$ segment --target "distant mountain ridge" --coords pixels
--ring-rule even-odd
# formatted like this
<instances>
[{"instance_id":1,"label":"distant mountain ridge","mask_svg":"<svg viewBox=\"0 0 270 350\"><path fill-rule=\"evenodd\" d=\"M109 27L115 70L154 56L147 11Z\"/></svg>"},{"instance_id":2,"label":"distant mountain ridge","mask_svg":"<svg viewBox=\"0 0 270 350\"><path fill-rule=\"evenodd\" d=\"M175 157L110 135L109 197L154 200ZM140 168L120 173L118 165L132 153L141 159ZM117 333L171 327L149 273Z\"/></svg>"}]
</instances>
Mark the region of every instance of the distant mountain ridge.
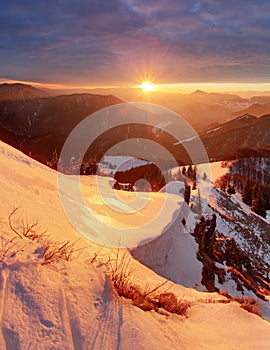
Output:
<instances>
[{"instance_id":1,"label":"distant mountain ridge","mask_svg":"<svg viewBox=\"0 0 270 350\"><path fill-rule=\"evenodd\" d=\"M25 100L50 97L55 95L53 92L45 91L34 87L30 85L19 83L10 84L4 83L5 84L0 84L0 101L15 100Z\"/></svg>"},{"instance_id":2,"label":"distant mountain ridge","mask_svg":"<svg viewBox=\"0 0 270 350\"><path fill-rule=\"evenodd\" d=\"M50 159L55 149L60 152L66 138L74 127L87 116L100 109L124 102L113 95L96 95L83 93L79 94L48 96L48 92L40 90L28 85L20 84L1 84L0 89L0 136L2 140L43 162ZM270 132L270 114L258 118L253 115L246 113L224 123L218 123L218 117L211 128L207 128L198 134L205 146L210 159L221 160L238 149L245 147L255 148L263 146L270 146L269 136ZM103 154L107 149L120 141L125 140L128 134L132 137L140 137L140 134L147 138L157 142L162 142L177 159L183 163L189 163L184 147L187 143L194 142L190 139L177 142L167 135L157 136L152 128L143 131L139 125L134 125L133 130L127 125L115 130L109 131L96 140L93 149L94 154ZM203 110L203 100L212 101L213 105L213 111L217 111L215 106L221 104L223 98L237 103L248 102L235 95L213 93L209 94L201 91L195 91L194 93L186 96L186 105L199 98L196 109L200 103ZM159 96L157 92L155 96Z\"/></svg>"},{"instance_id":3,"label":"distant mountain ridge","mask_svg":"<svg viewBox=\"0 0 270 350\"><path fill-rule=\"evenodd\" d=\"M101 109L116 104L123 102L114 96L107 96L84 94L78 94L54 96L49 96L47 92L22 84L4 84L0 86L0 135L2 140L22 150L27 154L31 153L35 158L43 162L51 157L54 150L60 150L66 138L74 127L87 116Z\"/></svg>"},{"instance_id":4,"label":"distant mountain ridge","mask_svg":"<svg viewBox=\"0 0 270 350\"><path fill-rule=\"evenodd\" d=\"M257 103L257 102L248 107L247 109L232 113L232 117L234 117L240 114L240 113L247 114L251 114L255 116L259 116L270 113L270 102L264 103Z\"/></svg>"},{"instance_id":5,"label":"distant mountain ridge","mask_svg":"<svg viewBox=\"0 0 270 350\"><path fill-rule=\"evenodd\" d=\"M270 147L270 114L258 118L247 114L246 114L212 129L209 130L199 135L208 152L211 158L218 160L223 160L225 155L229 155L241 148L247 148Z\"/></svg>"}]
</instances>

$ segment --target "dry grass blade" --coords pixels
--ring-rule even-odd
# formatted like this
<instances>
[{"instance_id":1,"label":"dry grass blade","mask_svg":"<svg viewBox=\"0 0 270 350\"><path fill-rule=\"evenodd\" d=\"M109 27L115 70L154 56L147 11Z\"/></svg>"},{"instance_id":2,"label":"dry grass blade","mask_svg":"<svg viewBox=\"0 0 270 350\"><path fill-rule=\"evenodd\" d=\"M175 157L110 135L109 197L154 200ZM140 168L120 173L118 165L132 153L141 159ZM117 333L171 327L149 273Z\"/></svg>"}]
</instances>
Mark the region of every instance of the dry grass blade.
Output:
<instances>
[{"instance_id":1,"label":"dry grass blade","mask_svg":"<svg viewBox=\"0 0 270 350\"><path fill-rule=\"evenodd\" d=\"M1 239L0 258L0 263L4 263L9 261L8 260L14 257L15 255L23 250L23 248L18 246L18 240L15 236L11 239L6 239L2 236L1 235Z\"/></svg>"},{"instance_id":2,"label":"dry grass blade","mask_svg":"<svg viewBox=\"0 0 270 350\"><path fill-rule=\"evenodd\" d=\"M60 260L71 261L75 253L80 251L80 252L86 248L84 247L76 249L75 248L76 242L70 243L72 242L69 241L65 242L47 242L42 257L43 260L42 265L54 263Z\"/></svg>"},{"instance_id":3,"label":"dry grass blade","mask_svg":"<svg viewBox=\"0 0 270 350\"><path fill-rule=\"evenodd\" d=\"M148 296L148 295L152 294L162 287L168 283L168 280L165 280L165 281L159 284L155 287L150 288L148 284L145 288L144 297Z\"/></svg>"},{"instance_id":4,"label":"dry grass blade","mask_svg":"<svg viewBox=\"0 0 270 350\"><path fill-rule=\"evenodd\" d=\"M116 259L107 261L107 266L109 269L109 277L111 278L114 288L119 296L132 300L133 305L138 307L145 311L155 310L156 312L160 308L162 308L169 312L178 314L179 315L186 315L187 309L191 306L190 302L184 300L178 301L177 297L173 293L165 292L158 294L157 291L166 284L169 282L167 280L151 288L149 285L146 285L144 290L133 282L131 278L134 268L131 268L131 258L126 251L120 258L119 250L118 248Z\"/></svg>"},{"instance_id":5,"label":"dry grass blade","mask_svg":"<svg viewBox=\"0 0 270 350\"><path fill-rule=\"evenodd\" d=\"M38 221L32 222L34 223L29 223L28 217L27 216L23 217L23 212L19 212L19 207L15 207L9 215L8 220L10 229L20 238L26 237L27 238L33 241L35 240L39 240L44 237L46 231L41 231L39 226L38 225ZM14 223L15 221L20 228L21 229L15 228L15 227Z\"/></svg>"},{"instance_id":6,"label":"dry grass blade","mask_svg":"<svg viewBox=\"0 0 270 350\"><path fill-rule=\"evenodd\" d=\"M12 211L9 215L8 217L9 225L10 229L20 238L22 239L23 236L14 228L12 220L13 216L18 212L19 208L18 207L13 210Z\"/></svg>"}]
</instances>

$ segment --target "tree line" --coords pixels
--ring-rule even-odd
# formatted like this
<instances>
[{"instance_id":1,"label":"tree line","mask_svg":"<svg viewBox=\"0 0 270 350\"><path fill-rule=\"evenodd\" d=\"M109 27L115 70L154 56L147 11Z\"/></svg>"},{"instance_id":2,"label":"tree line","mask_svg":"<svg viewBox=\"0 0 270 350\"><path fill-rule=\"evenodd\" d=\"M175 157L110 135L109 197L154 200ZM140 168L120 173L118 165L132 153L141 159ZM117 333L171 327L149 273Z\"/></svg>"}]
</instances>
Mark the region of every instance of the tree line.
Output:
<instances>
[{"instance_id":1,"label":"tree line","mask_svg":"<svg viewBox=\"0 0 270 350\"><path fill-rule=\"evenodd\" d=\"M228 165L229 172L225 174L216 180L215 185L216 187L229 194L233 194L237 191L240 192L243 202L251 207L251 210L265 218L267 210L270 210L270 177L269 172L270 162L269 158L259 158L248 158L240 159L230 162Z\"/></svg>"}]
</instances>

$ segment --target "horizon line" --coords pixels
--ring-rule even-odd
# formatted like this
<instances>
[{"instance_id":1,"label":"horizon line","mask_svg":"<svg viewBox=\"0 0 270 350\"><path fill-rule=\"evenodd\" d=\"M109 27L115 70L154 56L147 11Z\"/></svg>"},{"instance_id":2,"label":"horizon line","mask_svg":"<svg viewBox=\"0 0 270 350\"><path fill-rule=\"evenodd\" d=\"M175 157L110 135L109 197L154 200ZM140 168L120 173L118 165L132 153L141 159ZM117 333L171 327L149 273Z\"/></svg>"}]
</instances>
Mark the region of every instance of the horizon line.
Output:
<instances>
[{"instance_id":1,"label":"horizon line","mask_svg":"<svg viewBox=\"0 0 270 350\"><path fill-rule=\"evenodd\" d=\"M250 83L228 82L211 82L189 83L158 83L152 82L154 89L150 93L154 92L178 94L176 93L187 94L200 90L209 93L213 92L224 93L251 93L253 92L270 93L270 83ZM137 89L141 88L141 85L135 84L111 85L74 85L74 86L65 84L55 83L46 83L23 80L19 80L4 78L0 78L0 84L14 84L18 83L23 84L30 85L36 88L54 90L80 90L117 89Z\"/></svg>"}]
</instances>

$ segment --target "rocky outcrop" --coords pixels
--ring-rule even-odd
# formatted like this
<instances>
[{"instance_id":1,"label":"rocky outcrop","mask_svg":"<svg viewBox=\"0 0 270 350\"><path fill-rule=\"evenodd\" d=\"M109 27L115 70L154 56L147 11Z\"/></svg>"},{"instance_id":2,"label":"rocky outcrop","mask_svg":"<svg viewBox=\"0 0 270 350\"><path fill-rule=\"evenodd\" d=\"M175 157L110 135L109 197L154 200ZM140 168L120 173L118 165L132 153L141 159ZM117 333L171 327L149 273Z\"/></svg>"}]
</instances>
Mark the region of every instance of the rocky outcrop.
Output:
<instances>
[{"instance_id":1,"label":"rocky outcrop","mask_svg":"<svg viewBox=\"0 0 270 350\"><path fill-rule=\"evenodd\" d=\"M205 215L201 217L200 221L196 226L193 234L199 247L197 255L198 260L203 263L202 279L201 283L210 291L219 291L215 284L216 277L218 280L219 284L223 284L225 280L225 275L229 273L237 286L237 290L242 291L245 289L251 290L259 297L263 299L270 294L270 278L269 273L264 266L257 262L239 247L234 238L226 237L222 234L216 231L216 214L211 215Z\"/></svg>"}]
</instances>

